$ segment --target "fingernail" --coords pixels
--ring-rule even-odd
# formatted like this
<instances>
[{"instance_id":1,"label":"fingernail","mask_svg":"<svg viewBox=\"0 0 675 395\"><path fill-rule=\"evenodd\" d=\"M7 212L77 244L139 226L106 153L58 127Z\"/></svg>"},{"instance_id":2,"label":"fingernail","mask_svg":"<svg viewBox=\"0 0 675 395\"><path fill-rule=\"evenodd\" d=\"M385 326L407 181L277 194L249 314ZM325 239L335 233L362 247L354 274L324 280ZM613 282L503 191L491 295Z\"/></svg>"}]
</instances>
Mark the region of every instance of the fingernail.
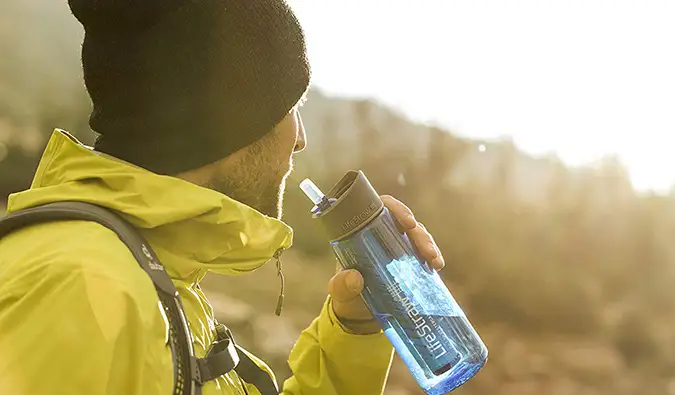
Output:
<instances>
[{"instance_id":1,"label":"fingernail","mask_svg":"<svg viewBox=\"0 0 675 395\"><path fill-rule=\"evenodd\" d=\"M443 258L439 257L436 258L431 261L431 266L437 270L437 271L442 269L443 268L445 264Z\"/></svg>"},{"instance_id":2,"label":"fingernail","mask_svg":"<svg viewBox=\"0 0 675 395\"><path fill-rule=\"evenodd\" d=\"M363 279L359 272L352 269L346 276L346 284L349 289L354 292L360 292L363 286Z\"/></svg>"},{"instance_id":3,"label":"fingernail","mask_svg":"<svg viewBox=\"0 0 675 395\"><path fill-rule=\"evenodd\" d=\"M438 249L434 242L430 242L429 245L430 258L435 258L439 256L440 254Z\"/></svg>"},{"instance_id":4,"label":"fingernail","mask_svg":"<svg viewBox=\"0 0 675 395\"><path fill-rule=\"evenodd\" d=\"M415 228L417 224L417 222L413 215L409 215L405 217L403 221L403 224L406 228L411 229Z\"/></svg>"}]
</instances>

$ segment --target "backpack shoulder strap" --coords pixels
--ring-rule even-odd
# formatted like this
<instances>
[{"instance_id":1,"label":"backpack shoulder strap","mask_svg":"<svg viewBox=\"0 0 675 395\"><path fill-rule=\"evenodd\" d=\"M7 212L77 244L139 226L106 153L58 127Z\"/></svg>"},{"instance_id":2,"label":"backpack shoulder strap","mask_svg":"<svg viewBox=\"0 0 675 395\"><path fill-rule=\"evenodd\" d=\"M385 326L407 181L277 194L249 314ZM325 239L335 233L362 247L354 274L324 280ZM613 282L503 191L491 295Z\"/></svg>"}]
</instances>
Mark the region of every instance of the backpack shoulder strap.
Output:
<instances>
[{"instance_id":1,"label":"backpack shoulder strap","mask_svg":"<svg viewBox=\"0 0 675 395\"><path fill-rule=\"evenodd\" d=\"M193 357L194 353L191 336L180 298L174 284L150 246L134 228L117 214L106 208L84 202L59 202L27 209L11 214L0 220L0 239L8 234L21 228L48 222L71 220L79 220L96 222L115 232L123 243L127 246L141 267L150 277L154 284L170 325L170 343L174 365L174 395L201 395L201 387L195 379L197 368Z\"/></svg>"},{"instance_id":2,"label":"backpack shoulder strap","mask_svg":"<svg viewBox=\"0 0 675 395\"><path fill-rule=\"evenodd\" d=\"M9 215L0 221L0 238L20 228L47 222L74 220L92 221L104 226L117 234L120 239L129 249L142 268L147 272L156 286L163 292L173 296L177 294L176 288L163 267L150 247L134 228L118 215L108 209L92 204L80 202L59 202L26 209Z\"/></svg>"},{"instance_id":3,"label":"backpack shoulder strap","mask_svg":"<svg viewBox=\"0 0 675 395\"><path fill-rule=\"evenodd\" d=\"M237 354L237 363L235 363L234 368L238 375L246 382L255 386L262 395L275 395L279 394L279 390L277 384L270 375L250 358L244 349L237 345L231 332L225 325L216 322L216 329L217 335L215 345L222 344L226 344L234 349L233 351Z\"/></svg>"},{"instance_id":4,"label":"backpack shoulder strap","mask_svg":"<svg viewBox=\"0 0 675 395\"><path fill-rule=\"evenodd\" d=\"M240 360L235 370L244 381L252 384L260 391L262 395L280 394L276 383L268 373L257 365L248 355L245 351L238 346L236 347L239 351Z\"/></svg>"}]
</instances>

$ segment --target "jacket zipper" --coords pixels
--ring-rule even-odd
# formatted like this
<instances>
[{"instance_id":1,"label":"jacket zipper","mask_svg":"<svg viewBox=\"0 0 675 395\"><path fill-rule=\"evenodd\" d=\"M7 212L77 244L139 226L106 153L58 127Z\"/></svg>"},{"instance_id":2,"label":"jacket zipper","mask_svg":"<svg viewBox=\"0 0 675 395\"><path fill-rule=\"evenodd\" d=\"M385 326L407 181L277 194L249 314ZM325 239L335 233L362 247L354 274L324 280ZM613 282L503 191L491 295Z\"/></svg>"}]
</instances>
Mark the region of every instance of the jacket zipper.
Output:
<instances>
[{"instance_id":1,"label":"jacket zipper","mask_svg":"<svg viewBox=\"0 0 675 395\"><path fill-rule=\"evenodd\" d=\"M276 316L280 316L282 311L284 299L284 286L285 280L283 272L282 262L280 258L285 249L279 249L275 252L274 257L276 260L277 273L280 279L280 290L275 311Z\"/></svg>"}]
</instances>

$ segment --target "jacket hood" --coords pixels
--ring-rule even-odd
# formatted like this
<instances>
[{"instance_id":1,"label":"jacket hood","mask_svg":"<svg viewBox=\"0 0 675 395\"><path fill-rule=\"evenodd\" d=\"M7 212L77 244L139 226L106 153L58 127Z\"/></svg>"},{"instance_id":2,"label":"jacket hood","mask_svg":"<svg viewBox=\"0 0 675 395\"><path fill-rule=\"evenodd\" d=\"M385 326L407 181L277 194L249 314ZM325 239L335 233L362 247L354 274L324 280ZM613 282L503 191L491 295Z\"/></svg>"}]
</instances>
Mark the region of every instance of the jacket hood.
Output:
<instances>
[{"instance_id":1,"label":"jacket hood","mask_svg":"<svg viewBox=\"0 0 675 395\"><path fill-rule=\"evenodd\" d=\"M172 277L193 281L201 279L208 270L223 274L235 274L249 272L265 264L277 251L289 248L292 243L292 229L279 220L266 216L246 205L217 192L174 177L159 175L95 151L84 145L63 130L55 130L51 137L43 154L30 189L9 196L8 213L35 206L61 201L79 201L96 204L115 210L136 227L157 252L158 256Z\"/></svg>"}]
</instances>

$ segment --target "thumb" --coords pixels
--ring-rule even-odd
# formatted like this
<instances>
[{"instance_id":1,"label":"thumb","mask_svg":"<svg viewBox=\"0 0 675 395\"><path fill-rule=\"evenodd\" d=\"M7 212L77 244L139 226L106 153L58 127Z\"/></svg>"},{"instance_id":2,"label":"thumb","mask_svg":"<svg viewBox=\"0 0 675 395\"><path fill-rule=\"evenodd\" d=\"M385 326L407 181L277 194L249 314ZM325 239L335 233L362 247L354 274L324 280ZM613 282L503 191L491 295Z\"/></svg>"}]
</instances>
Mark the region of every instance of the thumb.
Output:
<instances>
[{"instance_id":1,"label":"thumb","mask_svg":"<svg viewBox=\"0 0 675 395\"><path fill-rule=\"evenodd\" d=\"M353 301L352 300L360 298L360 294L363 289L363 278L358 270L348 269L339 272L330 279L329 284L329 292L333 300L342 303Z\"/></svg>"},{"instance_id":2,"label":"thumb","mask_svg":"<svg viewBox=\"0 0 675 395\"><path fill-rule=\"evenodd\" d=\"M333 276L329 283L329 292L333 301L333 312L341 319L364 320L372 319L372 315L361 298L361 292L363 291L364 283L362 275L356 270L351 269L342 271Z\"/></svg>"}]
</instances>

